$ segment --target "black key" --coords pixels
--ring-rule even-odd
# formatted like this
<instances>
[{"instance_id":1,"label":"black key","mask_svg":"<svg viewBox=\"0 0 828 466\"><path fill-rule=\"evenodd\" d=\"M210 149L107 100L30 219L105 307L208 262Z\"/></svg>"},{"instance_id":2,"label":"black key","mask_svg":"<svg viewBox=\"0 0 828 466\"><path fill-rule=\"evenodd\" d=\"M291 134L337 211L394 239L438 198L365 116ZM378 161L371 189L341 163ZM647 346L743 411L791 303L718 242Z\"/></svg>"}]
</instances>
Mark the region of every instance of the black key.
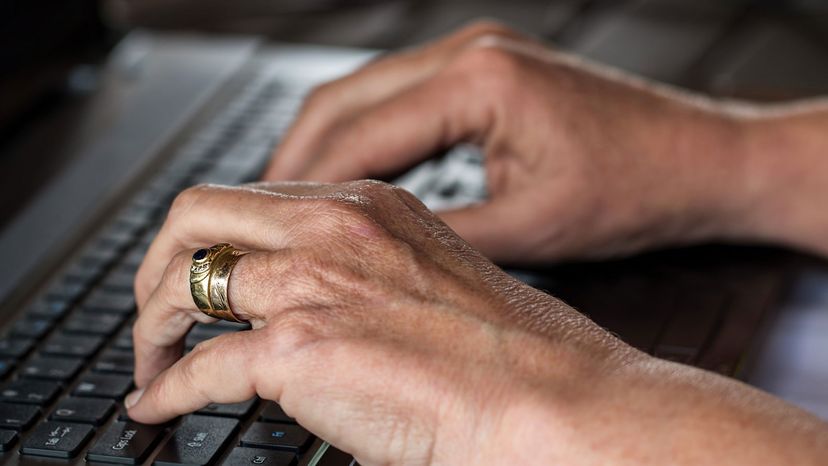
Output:
<instances>
[{"instance_id":1,"label":"black key","mask_svg":"<svg viewBox=\"0 0 828 466\"><path fill-rule=\"evenodd\" d=\"M118 229L129 231L134 236L136 232L142 229L151 222L155 215L155 210L139 206L132 205L129 206L120 213L115 223L114 227Z\"/></svg>"},{"instance_id":2,"label":"black key","mask_svg":"<svg viewBox=\"0 0 828 466\"><path fill-rule=\"evenodd\" d=\"M91 277L84 272L84 276L72 275L70 269L70 273L66 276L60 282L56 283L49 288L46 295L50 301L62 301L68 303L75 301L86 289Z\"/></svg>"},{"instance_id":3,"label":"black key","mask_svg":"<svg viewBox=\"0 0 828 466\"><path fill-rule=\"evenodd\" d=\"M111 400L86 398L69 397L60 401L50 415L50 420L57 421L87 423L97 425L102 424L109 416L115 408L115 402Z\"/></svg>"},{"instance_id":4,"label":"black key","mask_svg":"<svg viewBox=\"0 0 828 466\"><path fill-rule=\"evenodd\" d=\"M133 351L132 329L131 324L130 326L124 327L118 334L112 346L115 348L128 351Z\"/></svg>"},{"instance_id":5,"label":"black key","mask_svg":"<svg viewBox=\"0 0 828 466\"><path fill-rule=\"evenodd\" d=\"M86 260L77 261L69 266L64 273L68 280L79 283L85 287L100 276L107 264L90 258ZM72 296L70 300L73 302L76 296ZM55 297L59 296L64 297L60 295L55 295Z\"/></svg>"},{"instance_id":6,"label":"black key","mask_svg":"<svg viewBox=\"0 0 828 466\"><path fill-rule=\"evenodd\" d=\"M131 292L121 293L115 293L100 289L93 292L83 303L81 308L92 311L117 313L124 314L128 314L133 312L135 308L134 296Z\"/></svg>"},{"instance_id":7,"label":"black key","mask_svg":"<svg viewBox=\"0 0 828 466\"><path fill-rule=\"evenodd\" d=\"M103 338L99 336L77 336L61 334L53 334L44 342L41 348L41 352L48 355L69 356L88 358L98 350L103 342Z\"/></svg>"},{"instance_id":8,"label":"black key","mask_svg":"<svg viewBox=\"0 0 828 466\"><path fill-rule=\"evenodd\" d=\"M63 299L40 299L34 303L27 309L26 313L34 317L42 318L51 320L55 320L63 316L68 310L70 306L68 301Z\"/></svg>"},{"instance_id":9,"label":"black key","mask_svg":"<svg viewBox=\"0 0 828 466\"><path fill-rule=\"evenodd\" d=\"M226 333L247 330L251 328L249 323L241 323L226 321L218 321L214 323L208 324L197 323L192 329L190 333L201 334L206 334L211 336L215 336Z\"/></svg>"},{"instance_id":10,"label":"black key","mask_svg":"<svg viewBox=\"0 0 828 466\"><path fill-rule=\"evenodd\" d=\"M10 430L0 430L0 451L11 451L11 447L17 442L17 432Z\"/></svg>"},{"instance_id":11,"label":"black key","mask_svg":"<svg viewBox=\"0 0 828 466\"><path fill-rule=\"evenodd\" d=\"M2 378L6 376L15 366L15 365L14 361L8 360L4 360L0 359L0 378Z\"/></svg>"},{"instance_id":12,"label":"black key","mask_svg":"<svg viewBox=\"0 0 828 466\"><path fill-rule=\"evenodd\" d=\"M113 258L115 257L121 248L133 241L135 237L134 232L127 229L120 228L116 225L109 228L97 239L97 243L94 249L101 250L110 250Z\"/></svg>"},{"instance_id":13,"label":"black key","mask_svg":"<svg viewBox=\"0 0 828 466\"><path fill-rule=\"evenodd\" d=\"M213 336L193 334L191 333L186 336L185 341L185 349L188 351L192 351L194 347L198 344L211 338Z\"/></svg>"},{"instance_id":14,"label":"black key","mask_svg":"<svg viewBox=\"0 0 828 466\"><path fill-rule=\"evenodd\" d=\"M221 466L255 466L259 465L272 466L295 466L297 463L297 459L294 453L273 450L239 447L235 447L224 461Z\"/></svg>"},{"instance_id":15,"label":"black key","mask_svg":"<svg viewBox=\"0 0 828 466\"><path fill-rule=\"evenodd\" d=\"M136 272L143 261L146 254L146 247L150 244L142 239L142 245L132 248L125 256L119 267L123 267L124 271L131 270ZM155 235L152 235L148 241L152 241ZM143 246L145 242L146 246Z\"/></svg>"},{"instance_id":16,"label":"black key","mask_svg":"<svg viewBox=\"0 0 828 466\"><path fill-rule=\"evenodd\" d=\"M89 373L82 378L76 387L73 394L79 396L95 397L120 399L126 395L131 388L133 380L131 376L127 375Z\"/></svg>"},{"instance_id":17,"label":"black key","mask_svg":"<svg viewBox=\"0 0 828 466\"><path fill-rule=\"evenodd\" d=\"M11 331L12 335L19 337L37 339L41 338L52 328L53 324L52 320L27 316L16 321L12 327Z\"/></svg>"},{"instance_id":18,"label":"black key","mask_svg":"<svg viewBox=\"0 0 828 466\"><path fill-rule=\"evenodd\" d=\"M76 312L69 316L62 328L68 334L91 334L108 336L114 333L123 322L125 317L124 315L103 313L99 312Z\"/></svg>"},{"instance_id":19,"label":"black key","mask_svg":"<svg viewBox=\"0 0 828 466\"><path fill-rule=\"evenodd\" d=\"M124 404L119 402L117 406L118 413L117 418L118 421L132 421L132 419L128 416L128 412L124 405L122 405Z\"/></svg>"},{"instance_id":20,"label":"black key","mask_svg":"<svg viewBox=\"0 0 828 466\"><path fill-rule=\"evenodd\" d=\"M250 323L246 322L234 322L222 320L209 324L206 324L212 327L230 331L238 331L249 330L252 328Z\"/></svg>"},{"instance_id":21,"label":"black key","mask_svg":"<svg viewBox=\"0 0 828 466\"><path fill-rule=\"evenodd\" d=\"M160 466L172 466L176 465L201 466L211 464L217 456L220 450L237 431L239 423L233 419L191 415L186 417L171 438L164 444L156 458L154 464Z\"/></svg>"},{"instance_id":22,"label":"black key","mask_svg":"<svg viewBox=\"0 0 828 466\"><path fill-rule=\"evenodd\" d=\"M210 338L226 333L233 331L234 330L222 326L206 324L199 324L194 325L188 335L195 335L206 339Z\"/></svg>"},{"instance_id":23,"label":"black key","mask_svg":"<svg viewBox=\"0 0 828 466\"><path fill-rule=\"evenodd\" d=\"M67 381L76 375L85 362L81 359L75 358L64 358L44 356L37 355L33 358L25 365L20 369L20 374L26 378L33 378L53 380L63 382Z\"/></svg>"},{"instance_id":24,"label":"black key","mask_svg":"<svg viewBox=\"0 0 828 466\"><path fill-rule=\"evenodd\" d=\"M126 374L132 374L134 371L134 356L132 352L123 351L113 348L104 351L92 368L96 372Z\"/></svg>"},{"instance_id":25,"label":"black key","mask_svg":"<svg viewBox=\"0 0 828 466\"><path fill-rule=\"evenodd\" d=\"M40 405L48 404L57 395L60 390L60 386L57 382L26 380L18 380L8 383L0 392L0 401Z\"/></svg>"},{"instance_id":26,"label":"black key","mask_svg":"<svg viewBox=\"0 0 828 466\"><path fill-rule=\"evenodd\" d=\"M0 430L0 451L10 451L12 446L16 443L18 436L17 432L10 430Z\"/></svg>"},{"instance_id":27,"label":"black key","mask_svg":"<svg viewBox=\"0 0 828 466\"><path fill-rule=\"evenodd\" d=\"M24 356L31 350L35 343L34 340L26 338L11 338L8 337L4 338L0 338L0 357L6 357L16 359L18 359Z\"/></svg>"},{"instance_id":28,"label":"black key","mask_svg":"<svg viewBox=\"0 0 828 466\"><path fill-rule=\"evenodd\" d=\"M144 462L157 443L163 436L164 430L163 426L138 424L134 422L114 422L87 453L86 457L87 461L126 464L140 464Z\"/></svg>"},{"instance_id":29,"label":"black key","mask_svg":"<svg viewBox=\"0 0 828 466\"><path fill-rule=\"evenodd\" d=\"M112 262L117 256L119 251L115 248L111 247L99 239L94 244L86 248L82 257L77 261L80 265L88 267L103 267Z\"/></svg>"},{"instance_id":30,"label":"black key","mask_svg":"<svg viewBox=\"0 0 828 466\"><path fill-rule=\"evenodd\" d=\"M356 464L352 456L333 447L329 446L321 458L316 464L316 466L351 466Z\"/></svg>"},{"instance_id":31,"label":"black key","mask_svg":"<svg viewBox=\"0 0 828 466\"><path fill-rule=\"evenodd\" d=\"M117 294L133 293L134 273L133 271L125 270L117 270L109 273L100 285L103 290L110 293L119 293Z\"/></svg>"},{"instance_id":32,"label":"black key","mask_svg":"<svg viewBox=\"0 0 828 466\"><path fill-rule=\"evenodd\" d=\"M251 412L255 406L257 399L253 399L240 403L224 404L212 403L198 411L199 414L243 418L247 417Z\"/></svg>"},{"instance_id":33,"label":"black key","mask_svg":"<svg viewBox=\"0 0 828 466\"><path fill-rule=\"evenodd\" d=\"M717 323L728 302L726 294L722 292L715 292L704 283L700 283L697 289L710 289L711 291L700 293L687 292L681 294L682 299L676 299L673 306L671 319L662 332L655 350L655 356L683 363L691 363L703 349L705 343L716 328Z\"/></svg>"},{"instance_id":34,"label":"black key","mask_svg":"<svg viewBox=\"0 0 828 466\"><path fill-rule=\"evenodd\" d=\"M280 423L296 423L295 419L288 416L277 403L271 401L266 403L266 405L260 415L260 419L264 421Z\"/></svg>"},{"instance_id":35,"label":"black key","mask_svg":"<svg viewBox=\"0 0 828 466\"><path fill-rule=\"evenodd\" d=\"M31 455L64 458L70 458L75 457L92 435L94 430L90 425L59 422L45 422L36 427L24 442L21 448L21 453L25 455Z\"/></svg>"},{"instance_id":36,"label":"black key","mask_svg":"<svg viewBox=\"0 0 828 466\"><path fill-rule=\"evenodd\" d=\"M37 406L5 403L0 403L0 428L19 430L26 430L31 426L40 414L40 410Z\"/></svg>"},{"instance_id":37,"label":"black key","mask_svg":"<svg viewBox=\"0 0 828 466\"><path fill-rule=\"evenodd\" d=\"M310 445L314 438L311 433L298 425L257 422L251 425L242 437L241 442L242 446L277 449L282 450L301 452L305 450Z\"/></svg>"}]
</instances>

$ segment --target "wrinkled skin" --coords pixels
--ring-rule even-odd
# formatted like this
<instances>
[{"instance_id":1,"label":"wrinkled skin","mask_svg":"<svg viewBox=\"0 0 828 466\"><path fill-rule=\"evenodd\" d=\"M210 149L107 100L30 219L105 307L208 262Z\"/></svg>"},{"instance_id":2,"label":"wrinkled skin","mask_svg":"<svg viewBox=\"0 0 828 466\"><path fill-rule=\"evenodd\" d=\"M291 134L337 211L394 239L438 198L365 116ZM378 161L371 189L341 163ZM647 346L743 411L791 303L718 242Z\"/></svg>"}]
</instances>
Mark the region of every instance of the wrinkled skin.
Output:
<instances>
[{"instance_id":1,"label":"wrinkled skin","mask_svg":"<svg viewBox=\"0 0 828 466\"><path fill-rule=\"evenodd\" d=\"M473 141L484 145L491 198L484 205L433 215L408 193L378 182L363 181L340 184L266 183L235 188L202 185L179 195L135 279L139 317L134 327L137 390L126 399L131 417L142 422L161 422L213 402L239 402L256 395L276 401L301 424L368 465L615 464L818 464L828 457L828 430L823 422L760 391L705 371L654 359L627 346L560 301L511 279L488 260L520 262L614 255L650 247L713 238L770 240L828 252L824 223L807 208L826 198L814 169L823 152L817 143L792 160L806 160L807 170L765 155L760 148L790 146L791 131L767 131L775 117L757 118L589 66L494 24L476 24L426 47L384 58L313 93L268 171L267 178L335 181L381 175L404 168L457 141ZM251 252L240 260L230 280L230 303L236 313L251 322L254 330L211 339L182 358L183 338L193 323L213 321L195 309L186 283L193 250L224 241ZM821 125L800 117L796 133L810 135ZM795 193L805 200L788 209Z\"/></svg>"},{"instance_id":2,"label":"wrinkled skin","mask_svg":"<svg viewBox=\"0 0 828 466\"><path fill-rule=\"evenodd\" d=\"M319 436L354 454L362 464L500 464L518 459L520 464L663 463L667 458L692 462L727 454L755 464L770 458L763 447L774 435L795 443L812 442L822 426L816 419L748 387L702 371L655 360L623 344L562 302L512 279L467 244L407 192L378 182L366 181L337 185L301 184L264 184L240 188L196 187L180 195L139 272L137 293L141 312L134 328L137 385L145 390L129 397L130 416L141 422L160 422L215 402L240 402L255 395L278 401L288 413ZM252 252L238 261L229 289L233 311L252 323L254 330L208 340L179 360L183 338L193 322L213 320L195 310L186 285L193 247L227 241ZM794 461L805 449L785 449L772 460ZM640 438L650 439L643 449Z\"/></svg>"}]
</instances>

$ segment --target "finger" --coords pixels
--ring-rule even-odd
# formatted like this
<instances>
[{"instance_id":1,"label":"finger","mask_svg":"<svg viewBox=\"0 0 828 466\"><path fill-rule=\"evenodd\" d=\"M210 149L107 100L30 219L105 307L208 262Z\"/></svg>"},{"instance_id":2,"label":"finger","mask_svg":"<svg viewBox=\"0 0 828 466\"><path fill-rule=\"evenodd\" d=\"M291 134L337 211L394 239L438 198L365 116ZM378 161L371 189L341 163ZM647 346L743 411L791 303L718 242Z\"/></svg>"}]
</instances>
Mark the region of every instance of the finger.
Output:
<instances>
[{"instance_id":1,"label":"finger","mask_svg":"<svg viewBox=\"0 0 828 466\"><path fill-rule=\"evenodd\" d=\"M136 301L140 311L152 291L157 288L171 257L181 250L205 247L222 242L228 242L241 249L271 250L286 247L296 235L296 216L302 213L296 202L278 202L290 198L282 193L247 187L224 187L211 185L190 188L177 197L162 228L150 247L136 275L135 287Z\"/></svg>"},{"instance_id":2,"label":"finger","mask_svg":"<svg viewBox=\"0 0 828 466\"><path fill-rule=\"evenodd\" d=\"M193 250L178 253L169 264L159 285L151 295L133 327L133 334L135 358L135 383L142 388L160 372L168 367L181 356L184 338L195 322L211 323L216 320L199 311L193 301L189 285L189 270ZM228 298L232 311L242 319L250 321L254 328L260 328L269 319L269 311L278 308L279 303L289 303L294 287L279 285L293 263L287 250L265 252L254 251L241 257L232 272L228 285ZM277 297L274 290L278 290Z\"/></svg>"},{"instance_id":3,"label":"finger","mask_svg":"<svg viewBox=\"0 0 828 466\"><path fill-rule=\"evenodd\" d=\"M339 181L377 177L403 169L440 149L461 141L483 139L485 130L490 127L491 112L487 111L487 101L471 94L468 82L455 76L441 75L411 88L367 110L339 128L335 133L326 138L326 143L306 169L297 175L299 179L319 181Z\"/></svg>"},{"instance_id":4,"label":"finger","mask_svg":"<svg viewBox=\"0 0 828 466\"><path fill-rule=\"evenodd\" d=\"M437 212L438 216L463 239L490 259L495 262L514 260L516 251L514 252L515 238L532 233L524 231L523 215L520 211L518 196L509 196L509 198L496 198L486 202L461 208Z\"/></svg>"},{"instance_id":5,"label":"finger","mask_svg":"<svg viewBox=\"0 0 828 466\"><path fill-rule=\"evenodd\" d=\"M160 423L181 415L195 411L211 403L226 403L243 402L256 396L255 379L250 370L261 366L257 359L262 352L258 350L266 344L257 329L243 332L221 335L198 345L194 350L170 367L144 388L130 394L125 401L130 417L137 421L145 423Z\"/></svg>"},{"instance_id":6,"label":"finger","mask_svg":"<svg viewBox=\"0 0 828 466\"><path fill-rule=\"evenodd\" d=\"M286 180L296 178L308 163L308 159L319 145L324 133L337 122L391 97L403 90L435 75L461 51L477 40L492 36L522 40L528 40L519 34L499 24L487 21L477 22L433 43L406 52L389 55L368 64L354 73L317 88L308 99L298 117L274 154L262 178L269 180Z\"/></svg>"}]
</instances>

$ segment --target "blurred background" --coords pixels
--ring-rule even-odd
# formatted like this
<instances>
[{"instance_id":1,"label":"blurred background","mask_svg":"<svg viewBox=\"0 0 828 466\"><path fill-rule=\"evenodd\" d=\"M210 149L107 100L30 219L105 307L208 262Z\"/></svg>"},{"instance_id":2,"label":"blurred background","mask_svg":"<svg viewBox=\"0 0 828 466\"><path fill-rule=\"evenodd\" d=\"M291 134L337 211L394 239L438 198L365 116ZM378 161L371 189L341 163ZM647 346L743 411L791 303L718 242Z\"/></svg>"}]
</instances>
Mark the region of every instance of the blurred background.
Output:
<instances>
[{"instance_id":1,"label":"blurred background","mask_svg":"<svg viewBox=\"0 0 828 466\"><path fill-rule=\"evenodd\" d=\"M19 115L20 107L29 106L35 114L48 101L67 91L82 91L91 85L95 66L124 33L136 28L195 31L222 34L253 34L279 41L389 49L413 45L443 35L478 17L493 18L566 49L655 79L719 95L764 99L784 99L819 94L828 90L828 0L450 0L239 0L232 2L218 0L3 0L0 10L0 85L4 90L0 107L0 137L7 139L16 127L11 115Z\"/></svg>"},{"instance_id":2,"label":"blurred background","mask_svg":"<svg viewBox=\"0 0 828 466\"><path fill-rule=\"evenodd\" d=\"M127 32L140 28L224 35L258 35L269 40L386 49L405 47L441 36L479 17L493 18L570 51L662 81L715 95L764 100L784 100L828 93L828 1L824 0L419 0L111 0L1 0L0 15L0 170L23 167L14 157L43 151L43 145L59 139L69 126L49 123L76 114L85 97L95 91L100 64L104 63L108 52ZM9 182L24 185L41 182L61 166L56 161ZM0 202L0 218L7 218L20 202Z\"/></svg>"}]
</instances>

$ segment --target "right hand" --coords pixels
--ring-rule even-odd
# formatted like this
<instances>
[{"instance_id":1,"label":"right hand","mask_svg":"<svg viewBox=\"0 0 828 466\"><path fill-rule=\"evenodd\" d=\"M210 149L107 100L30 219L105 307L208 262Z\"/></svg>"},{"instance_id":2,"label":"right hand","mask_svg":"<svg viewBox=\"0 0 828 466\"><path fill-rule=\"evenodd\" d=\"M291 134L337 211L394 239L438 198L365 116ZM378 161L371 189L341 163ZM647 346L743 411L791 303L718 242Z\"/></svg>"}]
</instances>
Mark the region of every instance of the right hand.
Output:
<instances>
[{"instance_id":1,"label":"right hand","mask_svg":"<svg viewBox=\"0 0 828 466\"><path fill-rule=\"evenodd\" d=\"M699 103L666 89L579 61L498 25L480 22L426 47L383 58L350 75L314 90L264 176L270 180L340 181L387 175L408 167L457 142L475 142L485 148L489 200L479 205L440 213L442 219L465 239L493 260L508 263L544 262L575 257L606 257L662 245L683 243L733 235L749 203L743 167L739 120L708 102Z\"/></svg>"}]
</instances>

